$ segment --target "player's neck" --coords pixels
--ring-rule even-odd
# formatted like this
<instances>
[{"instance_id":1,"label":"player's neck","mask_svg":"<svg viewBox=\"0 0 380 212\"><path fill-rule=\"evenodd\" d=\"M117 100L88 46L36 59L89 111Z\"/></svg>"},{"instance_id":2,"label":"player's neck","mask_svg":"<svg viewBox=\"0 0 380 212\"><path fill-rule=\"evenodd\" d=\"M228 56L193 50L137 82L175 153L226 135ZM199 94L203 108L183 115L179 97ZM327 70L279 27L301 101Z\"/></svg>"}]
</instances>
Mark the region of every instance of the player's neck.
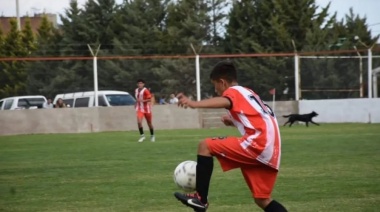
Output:
<instances>
[{"instance_id":1,"label":"player's neck","mask_svg":"<svg viewBox=\"0 0 380 212\"><path fill-rule=\"evenodd\" d=\"M236 86L239 84L237 82L233 82L229 84L229 87Z\"/></svg>"}]
</instances>

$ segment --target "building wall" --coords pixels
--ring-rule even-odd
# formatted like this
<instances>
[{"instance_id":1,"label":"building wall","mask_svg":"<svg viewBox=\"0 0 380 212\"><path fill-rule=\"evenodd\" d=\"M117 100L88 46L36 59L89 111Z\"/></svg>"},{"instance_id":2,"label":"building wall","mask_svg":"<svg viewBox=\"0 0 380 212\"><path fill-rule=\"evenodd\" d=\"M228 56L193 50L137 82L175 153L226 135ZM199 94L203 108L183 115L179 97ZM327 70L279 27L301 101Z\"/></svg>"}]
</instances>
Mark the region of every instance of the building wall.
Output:
<instances>
[{"instance_id":1,"label":"building wall","mask_svg":"<svg viewBox=\"0 0 380 212\"><path fill-rule=\"evenodd\" d=\"M26 16L20 17L21 30L22 28L23 30L27 19L28 20L29 20L33 32L36 33L38 32L38 28L39 28L42 22L43 17L46 16L48 20L52 23L53 27L58 27L57 19L57 15L56 14L44 13L39 13L29 17ZM15 19L15 21L17 17L0 17L0 27L2 31L5 35L9 32L11 27L10 22L11 19Z\"/></svg>"}]
</instances>

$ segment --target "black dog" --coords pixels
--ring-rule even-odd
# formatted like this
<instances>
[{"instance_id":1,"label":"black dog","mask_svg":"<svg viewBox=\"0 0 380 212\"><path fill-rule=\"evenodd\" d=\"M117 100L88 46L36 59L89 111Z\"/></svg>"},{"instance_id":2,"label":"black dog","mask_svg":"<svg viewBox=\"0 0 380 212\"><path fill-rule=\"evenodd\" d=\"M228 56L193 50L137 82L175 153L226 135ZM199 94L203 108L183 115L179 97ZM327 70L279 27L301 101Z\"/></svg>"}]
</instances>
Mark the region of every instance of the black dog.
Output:
<instances>
[{"instance_id":1,"label":"black dog","mask_svg":"<svg viewBox=\"0 0 380 212\"><path fill-rule=\"evenodd\" d=\"M306 122L306 126L308 127L308 123L310 122L316 125L320 125L319 124L312 121L312 118L318 116L318 114L317 113L313 111L312 113L306 114L296 114L284 115L283 117L287 118L289 117L288 121L284 124L284 126L288 123L290 123L289 127L296 121Z\"/></svg>"}]
</instances>

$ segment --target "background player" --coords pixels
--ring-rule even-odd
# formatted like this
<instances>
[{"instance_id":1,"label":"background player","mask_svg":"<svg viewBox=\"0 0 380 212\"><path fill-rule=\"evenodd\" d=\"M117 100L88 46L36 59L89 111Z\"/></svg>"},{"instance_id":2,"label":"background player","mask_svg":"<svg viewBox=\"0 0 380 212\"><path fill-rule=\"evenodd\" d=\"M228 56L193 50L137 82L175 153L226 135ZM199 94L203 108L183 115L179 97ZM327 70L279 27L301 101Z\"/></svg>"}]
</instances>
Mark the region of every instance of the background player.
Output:
<instances>
[{"instance_id":1,"label":"background player","mask_svg":"<svg viewBox=\"0 0 380 212\"><path fill-rule=\"evenodd\" d=\"M226 137L208 138L198 144L198 149L196 175L196 193L192 194L184 194L176 192L174 196L184 204L192 208L196 211L205 211L208 207L208 196L210 181L213 169L213 156L215 156L219 161L224 172L236 168L240 168L246 182L251 192L256 204L266 212L287 212L284 206L270 197L275 183L280 163L281 147L280 133L276 119L270 108L264 104L258 95L249 89L238 85L236 70L232 62L224 61L217 64L213 69L210 75L210 79L215 87L215 91L222 96L200 101L192 101L182 94L178 95L179 101L178 105L182 107L199 108L226 108L228 111L228 116L223 116L222 121L227 125L231 125L236 126L242 135L242 137Z\"/></svg>"},{"instance_id":2,"label":"background player","mask_svg":"<svg viewBox=\"0 0 380 212\"><path fill-rule=\"evenodd\" d=\"M142 123L144 116L146 120L150 130L151 138L151 142L155 142L154 129L152 123L152 119L151 104L150 104L152 96L150 92L146 87L145 89L145 81L141 79L137 80L137 87L135 91L136 104L135 106L137 114L137 122L139 131L141 136L138 142L143 142L145 139Z\"/></svg>"}]
</instances>

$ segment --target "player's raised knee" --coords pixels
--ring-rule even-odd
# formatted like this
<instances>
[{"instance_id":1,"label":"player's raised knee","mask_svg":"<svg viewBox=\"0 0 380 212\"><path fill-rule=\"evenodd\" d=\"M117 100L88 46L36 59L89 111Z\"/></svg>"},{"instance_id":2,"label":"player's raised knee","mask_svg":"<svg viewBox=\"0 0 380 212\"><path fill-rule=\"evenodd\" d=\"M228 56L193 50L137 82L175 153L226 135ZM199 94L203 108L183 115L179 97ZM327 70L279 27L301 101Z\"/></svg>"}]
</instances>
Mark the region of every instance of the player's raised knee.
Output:
<instances>
[{"instance_id":1,"label":"player's raised knee","mask_svg":"<svg viewBox=\"0 0 380 212\"><path fill-rule=\"evenodd\" d=\"M198 154L206 156L210 156L210 152L207 145L207 141L206 141L207 139L200 141L198 145Z\"/></svg>"},{"instance_id":2,"label":"player's raised knee","mask_svg":"<svg viewBox=\"0 0 380 212\"><path fill-rule=\"evenodd\" d=\"M271 201L271 199L269 198L254 198L255 203L260 207L264 209Z\"/></svg>"}]
</instances>

